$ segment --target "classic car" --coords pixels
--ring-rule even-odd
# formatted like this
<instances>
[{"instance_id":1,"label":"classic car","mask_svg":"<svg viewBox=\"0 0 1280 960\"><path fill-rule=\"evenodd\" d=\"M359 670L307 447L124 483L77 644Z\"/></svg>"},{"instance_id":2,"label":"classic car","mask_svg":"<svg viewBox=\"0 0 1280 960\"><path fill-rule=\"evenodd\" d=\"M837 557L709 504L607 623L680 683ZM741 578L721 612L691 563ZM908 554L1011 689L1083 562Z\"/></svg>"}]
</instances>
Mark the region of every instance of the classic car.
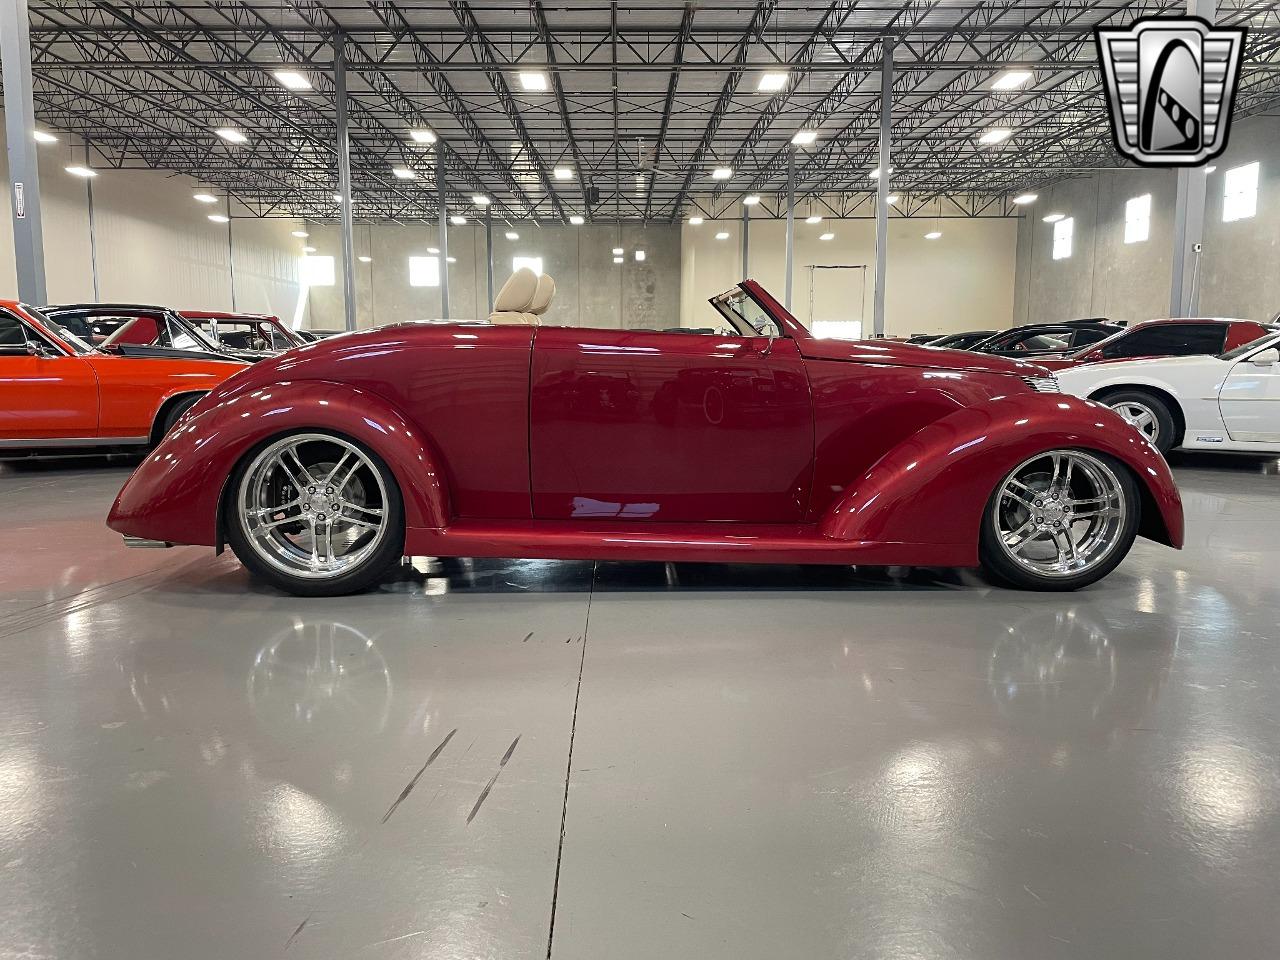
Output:
<instances>
[{"instance_id":1,"label":"classic car","mask_svg":"<svg viewBox=\"0 0 1280 960\"><path fill-rule=\"evenodd\" d=\"M12 301L0 301L0 450L25 452L108 447L134 447L154 444L205 393L245 367L240 361L203 354L144 358L100 351L43 316L38 310Z\"/></svg>"},{"instance_id":2,"label":"classic car","mask_svg":"<svg viewBox=\"0 0 1280 960\"><path fill-rule=\"evenodd\" d=\"M969 331L939 336L928 342L928 346L951 349L966 350L996 335L999 331L991 330L982 330L978 331Z\"/></svg>"},{"instance_id":3,"label":"classic car","mask_svg":"<svg viewBox=\"0 0 1280 960\"><path fill-rule=\"evenodd\" d=\"M1058 372L1063 391L1104 404L1117 412L1163 453L1176 448L1231 452L1280 453L1280 333L1273 333L1216 356L1189 356L1088 364Z\"/></svg>"},{"instance_id":4,"label":"classic car","mask_svg":"<svg viewBox=\"0 0 1280 960\"><path fill-rule=\"evenodd\" d=\"M1253 341L1272 332L1272 328L1250 320L1229 318L1171 318L1146 321L1121 329L1104 340L1088 345L1062 357L1037 358L1036 362L1054 371L1089 363L1108 362L1154 357L1202 355L1216 355Z\"/></svg>"},{"instance_id":5,"label":"classic car","mask_svg":"<svg viewBox=\"0 0 1280 960\"><path fill-rule=\"evenodd\" d=\"M276 316L271 315L192 310L183 310L180 315L195 324L211 339L228 349L253 351L264 353L278 353L312 341L299 336L297 332L290 329Z\"/></svg>"},{"instance_id":6,"label":"classic car","mask_svg":"<svg viewBox=\"0 0 1280 960\"><path fill-rule=\"evenodd\" d=\"M1011 328L967 348L979 352L1001 356L1039 360L1055 356L1061 356L1109 337L1122 328L1103 319L1032 324Z\"/></svg>"},{"instance_id":7,"label":"classic car","mask_svg":"<svg viewBox=\"0 0 1280 960\"><path fill-rule=\"evenodd\" d=\"M107 523L134 545L195 544L231 548L252 573L296 595L335 595L374 585L402 555L576 559L982 567L996 580L1021 588L1066 591L1091 583L1118 566L1138 534L1178 548L1184 535L1180 499L1167 464L1155 449L1108 409L1060 394L1051 375L1028 362L896 343L815 338L758 283L748 280L710 302L733 334L700 335L513 324L500 312L488 322L403 323L350 334L263 361L203 399L127 480Z\"/></svg>"},{"instance_id":8,"label":"classic car","mask_svg":"<svg viewBox=\"0 0 1280 960\"><path fill-rule=\"evenodd\" d=\"M103 351L134 357L162 357L185 356L193 358L206 358L210 355L251 362L273 355L274 351L232 349L224 346L202 332L191 322L176 311L162 306L112 303L53 305L41 308L41 312L54 324L73 333L81 340Z\"/></svg>"}]
</instances>

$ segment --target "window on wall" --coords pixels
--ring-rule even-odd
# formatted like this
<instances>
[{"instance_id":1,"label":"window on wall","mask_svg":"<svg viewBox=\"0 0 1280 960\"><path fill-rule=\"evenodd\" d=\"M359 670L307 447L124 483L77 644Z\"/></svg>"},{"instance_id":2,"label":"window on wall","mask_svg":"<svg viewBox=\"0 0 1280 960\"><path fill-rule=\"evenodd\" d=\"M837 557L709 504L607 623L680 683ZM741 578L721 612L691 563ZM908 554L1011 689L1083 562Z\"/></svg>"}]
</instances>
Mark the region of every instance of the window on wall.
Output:
<instances>
[{"instance_id":1,"label":"window on wall","mask_svg":"<svg viewBox=\"0 0 1280 960\"><path fill-rule=\"evenodd\" d=\"M409 261L409 278L410 286L417 287L438 287L440 283L439 260L437 256L410 256Z\"/></svg>"},{"instance_id":2,"label":"window on wall","mask_svg":"<svg viewBox=\"0 0 1280 960\"><path fill-rule=\"evenodd\" d=\"M1053 223L1053 236L1052 259L1057 260L1069 258L1072 252L1072 243L1074 227L1074 218L1066 218Z\"/></svg>"},{"instance_id":3,"label":"window on wall","mask_svg":"<svg viewBox=\"0 0 1280 960\"><path fill-rule=\"evenodd\" d=\"M335 269L333 256L303 256L301 262L301 280L304 285L309 287L330 286L335 285Z\"/></svg>"},{"instance_id":4,"label":"window on wall","mask_svg":"<svg viewBox=\"0 0 1280 960\"><path fill-rule=\"evenodd\" d=\"M1145 194L1126 201L1124 240L1126 244L1146 241L1149 237L1151 205L1151 194Z\"/></svg>"},{"instance_id":5,"label":"window on wall","mask_svg":"<svg viewBox=\"0 0 1280 960\"><path fill-rule=\"evenodd\" d=\"M1258 161L1229 169L1225 174L1224 179L1223 212L1222 217L1224 223L1253 217L1256 212L1260 165Z\"/></svg>"},{"instance_id":6,"label":"window on wall","mask_svg":"<svg viewBox=\"0 0 1280 960\"><path fill-rule=\"evenodd\" d=\"M522 268L527 268L533 271L536 275L541 276L543 271L543 258L539 257L521 256L513 256L512 267L514 273Z\"/></svg>"}]
</instances>

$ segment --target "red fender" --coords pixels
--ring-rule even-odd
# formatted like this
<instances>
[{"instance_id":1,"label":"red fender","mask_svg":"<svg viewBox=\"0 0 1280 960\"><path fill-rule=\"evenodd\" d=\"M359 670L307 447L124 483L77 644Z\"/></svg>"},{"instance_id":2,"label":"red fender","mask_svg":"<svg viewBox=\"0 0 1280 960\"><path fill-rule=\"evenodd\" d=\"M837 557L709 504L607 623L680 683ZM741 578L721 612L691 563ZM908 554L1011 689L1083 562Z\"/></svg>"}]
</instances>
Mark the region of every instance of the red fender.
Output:
<instances>
[{"instance_id":1,"label":"red fender","mask_svg":"<svg viewBox=\"0 0 1280 960\"><path fill-rule=\"evenodd\" d=\"M1180 498L1169 467L1156 448L1112 411L1098 404L1067 395L1027 394L1004 397L954 412L924 428L883 456L860 480L850 485L819 521L824 536L855 541L966 545L974 550L970 561L976 565L978 536L985 507L997 485L1014 466L1036 454L1054 448L1075 448L1108 453L1132 469L1143 495L1142 535L1177 548L1183 543L1183 516Z\"/></svg>"},{"instance_id":2,"label":"red fender","mask_svg":"<svg viewBox=\"0 0 1280 960\"><path fill-rule=\"evenodd\" d=\"M427 436L381 396L340 383L320 380L282 381L246 390L219 391L197 405L138 467L121 490L108 517L108 527L125 535L146 539L213 546L218 542L217 515L222 488L239 460L255 446L278 434L303 429L321 429L341 433L368 445L387 463L398 483L404 499L407 526L434 528L446 526L451 514L443 464ZM222 478L224 483L208 483L209 476Z\"/></svg>"}]
</instances>

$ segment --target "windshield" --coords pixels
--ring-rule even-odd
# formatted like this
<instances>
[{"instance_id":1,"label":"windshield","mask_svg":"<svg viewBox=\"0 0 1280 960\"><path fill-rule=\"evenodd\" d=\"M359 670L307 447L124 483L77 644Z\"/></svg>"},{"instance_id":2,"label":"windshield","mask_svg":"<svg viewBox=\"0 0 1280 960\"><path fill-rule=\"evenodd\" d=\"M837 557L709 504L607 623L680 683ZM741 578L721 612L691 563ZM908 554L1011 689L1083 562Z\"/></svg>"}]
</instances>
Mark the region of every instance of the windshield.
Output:
<instances>
[{"instance_id":1,"label":"windshield","mask_svg":"<svg viewBox=\"0 0 1280 960\"><path fill-rule=\"evenodd\" d=\"M145 314L132 317L104 341L104 347L119 346L138 346L180 350L222 353L222 349L194 328L170 315Z\"/></svg>"},{"instance_id":2,"label":"windshield","mask_svg":"<svg viewBox=\"0 0 1280 960\"><path fill-rule=\"evenodd\" d=\"M767 311L744 290L739 287L713 298L710 302L717 310L733 327L738 334L745 336L764 336L777 337L782 335L782 331Z\"/></svg>"},{"instance_id":3,"label":"windshield","mask_svg":"<svg viewBox=\"0 0 1280 960\"><path fill-rule=\"evenodd\" d=\"M52 332L77 354L86 354L92 352L93 347L82 339L72 330L52 320L35 308L24 304L22 309L47 330Z\"/></svg>"},{"instance_id":4,"label":"windshield","mask_svg":"<svg viewBox=\"0 0 1280 960\"><path fill-rule=\"evenodd\" d=\"M1264 346L1269 342L1280 344L1280 334L1270 333L1219 355L1219 358L1228 361L1237 359Z\"/></svg>"}]
</instances>

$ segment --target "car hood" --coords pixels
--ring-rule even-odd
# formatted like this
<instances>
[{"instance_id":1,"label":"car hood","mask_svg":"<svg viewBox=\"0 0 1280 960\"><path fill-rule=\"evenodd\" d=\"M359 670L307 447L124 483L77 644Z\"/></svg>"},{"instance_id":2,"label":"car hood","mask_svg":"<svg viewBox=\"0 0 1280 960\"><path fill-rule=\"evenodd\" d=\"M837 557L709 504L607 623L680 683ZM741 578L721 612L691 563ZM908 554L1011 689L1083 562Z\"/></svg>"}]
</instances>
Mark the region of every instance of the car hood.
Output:
<instances>
[{"instance_id":1,"label":"car hood","mask_svg":"<svg viewBox=\"0 0 1280 960\"><path fill-rule=\"evenodd\" d=\"M1045 369L1033 363L994 355L888 341L854 341L835 339L797 338L797 345L802 356L813 359L918 367L1020 376L1045 376Z\"/></svg>"}]
</instances>

